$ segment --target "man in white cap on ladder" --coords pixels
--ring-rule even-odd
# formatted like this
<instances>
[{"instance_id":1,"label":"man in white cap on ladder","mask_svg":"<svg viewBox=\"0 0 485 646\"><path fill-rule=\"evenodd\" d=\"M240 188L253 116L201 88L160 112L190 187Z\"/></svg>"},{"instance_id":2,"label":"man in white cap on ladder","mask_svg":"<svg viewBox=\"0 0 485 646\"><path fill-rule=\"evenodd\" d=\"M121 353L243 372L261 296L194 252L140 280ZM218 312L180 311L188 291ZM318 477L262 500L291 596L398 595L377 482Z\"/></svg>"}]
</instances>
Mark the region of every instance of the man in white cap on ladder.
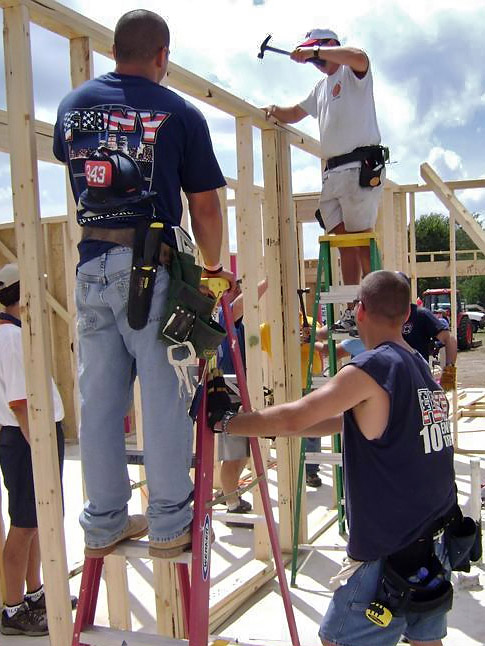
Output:
<instances>
[{"instance_id":1,"label":"man in white cap on ladder","mask_svg":"<svg viewBox=\"0 0 485 646\"><path fill-rule=\"evenodd\" d=\"M295 123L310 115L318 119L319 123L322 159L324 163L322 181L322 191L316 218L327 233L340 234L373 231L384 180L385 149L380 145L380 133L377 123L373 92L373 82L369 59L365 52L357 48L342 46L336 33L328 29L313 29L306 34L306 38L291 54L291 59L300 63L312 62L324 76L315 86L305 100L291 107L269 106L265 108L267 118L272 117L284 123ZM340 247L341 266L343 281L347 286L359 284L362 276L370 272L369 247ZM335 328L345 331L356 330L350 304Z\"/></svg>"}]
</instances>

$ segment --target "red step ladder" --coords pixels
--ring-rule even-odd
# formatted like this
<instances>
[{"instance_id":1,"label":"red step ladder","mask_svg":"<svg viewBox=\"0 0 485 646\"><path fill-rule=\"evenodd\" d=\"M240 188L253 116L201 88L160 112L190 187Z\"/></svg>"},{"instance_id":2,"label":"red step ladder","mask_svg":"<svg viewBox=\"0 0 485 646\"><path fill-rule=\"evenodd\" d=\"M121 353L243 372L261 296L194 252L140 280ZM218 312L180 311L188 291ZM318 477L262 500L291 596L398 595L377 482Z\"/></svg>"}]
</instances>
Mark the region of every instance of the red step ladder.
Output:
<instances>
[{"instance_id":1,"label":"red step ladder","mask_svg":"<svg viewBox=\"0 0 485 646\"><path fill-rule=\"evenodd\" d=\"M170 560L175 561L181 594L184 622L189 646L207 646L209 638L209 605L212 520L212 497L214 446L214 435L207 423L207 407L206 386L197 416L197 429L195 463L194 510L192 532L191 579L189 575L188 560L189 555L185 554ZM250 446L261 496L290 634L292 646L300 646L293 610L268 489L261 452L257 438L249 438ZM72 643L72 646L88 646L96 643L96 629L94 622L100 582L104 558L85 557ZM243 411L251 410L244 368L235 330L231 307L227 296L223 295L221 299L230 345L231 353L241 396ZM112 553L123 553L123 545L138 543L142 541L125 541ZM159 636L162 643L188 643ZM154 635L150 635L150 643L154 643ZM135 633L141 638L143 633Z\"/></svg>"}]
</instances>

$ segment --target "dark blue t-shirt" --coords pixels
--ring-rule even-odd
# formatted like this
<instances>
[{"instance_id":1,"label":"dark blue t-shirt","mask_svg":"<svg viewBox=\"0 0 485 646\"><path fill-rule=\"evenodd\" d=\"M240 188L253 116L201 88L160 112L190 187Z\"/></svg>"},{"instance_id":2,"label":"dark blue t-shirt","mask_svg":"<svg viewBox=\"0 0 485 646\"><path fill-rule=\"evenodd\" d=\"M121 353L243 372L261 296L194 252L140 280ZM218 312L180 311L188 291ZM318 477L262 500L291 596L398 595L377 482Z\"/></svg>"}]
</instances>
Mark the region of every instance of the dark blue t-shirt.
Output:
<instances>
[{"instance_id":1,"label":"dark blue t-shirt","mask_svg":"<svg viewBox=\"0 0 485 646\"><path fill-rule=\"evenodd\" d=\"M156 191L155 201L107 211L94 217L78 206L78 224L120 227L134 226L134 219L143 216L172 225L179 225L182 214L181 188L185 193L196 193L216 189L226 184L214 154L206 121L199 110L174 92L142 77L110 73L86 82L68 94L60 103L54 133L54 154L59 160L68 164L72 188L76 201L86 186L84 167L87 158L101 145L124 152L137 162L144 179L144 191ZM164 233L165 241L174 246L175 242L171 226L166 226Z\"/></svg>"},{"instance_id":2,"label":"dark blue t-shirt","mask_svg":"<svg viewBox=\"0 0 485 646\"><path fill-rule=\"evenodd\" d=\"M402 333L404 339L409 345L415 349L428 361L430 352L430 345L432 341L441 331L450 329L445 319L439 319L429 310L423 307L419 307L415 304L411 304L411 311L408 320L403 324Z\"/></svg>"},{"instance_id":3,"label":"dark blue t-shirt","mask_svg":"<svg viewBox=\"0 0 485 646\"><path fill-rule=\"evenodd\" d=\"M448 419L448 403L444 392L432 378L429 368L418 352L410 352L395 343L384 343L373 350L358 354L350 364L363 370L385 390L389 397L390 407L387 427L379 439L367 440L359 429L351 409L344 413L344 430L343 449L346 513L349 523L348 553L352 558L365 561L377 559L391 554L411 544L436 520L442 517L456 501L454 475L452 436Z\"/></svg>"}]
</instances>

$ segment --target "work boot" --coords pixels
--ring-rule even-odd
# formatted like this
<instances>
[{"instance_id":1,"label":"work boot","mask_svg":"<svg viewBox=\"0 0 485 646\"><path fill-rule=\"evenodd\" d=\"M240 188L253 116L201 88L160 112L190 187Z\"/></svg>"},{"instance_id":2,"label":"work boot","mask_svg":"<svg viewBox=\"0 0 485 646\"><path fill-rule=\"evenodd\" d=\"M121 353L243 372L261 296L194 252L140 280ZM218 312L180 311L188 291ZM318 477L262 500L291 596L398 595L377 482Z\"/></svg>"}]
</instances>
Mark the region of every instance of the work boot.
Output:
<instances>
[{"instance_id":1,"label":"work boot","mask_svg":"<svg viewBox=\"0 0 485 646\"><path fill-rule=\"evenodd\" d=\"M316 488L322 486L322 481L318 474L316 473L311 473L306 476L306 484L309 486Z\"/></svg>"},{"instance_id":2,"label":"work boot","mask_svg":"<svg viewBox=\"0 0 485 646\"><path fill-rule=\"evenodd\" d=\"M153 557L166 558L173 558L191 549L192 541L192 531L191 526L182 534L172 540L164 541L159 541L149 540L149 555Z\"/></svg>"},{"instance_id":3,"label":"work boot","mask_svg":"<svg viewBox=\"0 0 485 646\"><path fill-rule=\"evenodd\" d=\"M47 618L44 610L30 610L27 604L23 603L19 609L10 617L5 609L1 612L0 632L5 635L43 636L48 634Z\"/></svg>"},{"instance_id":4,"label":"work boot","mask_svg":"<svg viewBox=\"0 0 485 646\"><path fill-rule=\"evenodd\" d=\"M100 547L93 547L85 546L85 557L97 558L104 557L113 551L118 544L128 539L137 539L145 536L148 532L148 524L144 515L136 514L128 517L128 523L120 536L107 545Z\"/></svg>"},{"instance_id":5,"label":"work boot","mask_svg":"<svg viewBox=\"0 0 485 646\"><path fill-rule=\"evenodd\" d=\"M252 512L252 505L247 501L239 497L239 505L234 509L230 509L228 506L227 513L232 514L246 514ZM227 527L235 527L248 528L250 529L254 527L254 523L250 522L245 523L241 523L233 521L228 521L225 523Z\"/></svg>"},{"instance_id":6,"label":"work boot","mask_svg":"<svg viewBox=\"0 0 485 646\"><path fill-rule=\"evenodd\" d=\"M164 558L174 558L187 551L190 551L192 547L192 525L190 525L188 529L181 535L169 541L161 541L149 540L149 555L153 557ZM215 540L215 533L211 527L211 545Z\"/></svg>"},{"instance_id":7,"label":"work boot","mask_svg":"<svg viewBox=\"0 0 485 646\"><path fill-rule=\"evenodd\" d=\"M346 309L343 315L332 327L332 331L337 332L343 332L347 333L351 336L358 336L358 331L356 325L355 319L353 313L350 309Z\"/></svg>"}]
</instances>

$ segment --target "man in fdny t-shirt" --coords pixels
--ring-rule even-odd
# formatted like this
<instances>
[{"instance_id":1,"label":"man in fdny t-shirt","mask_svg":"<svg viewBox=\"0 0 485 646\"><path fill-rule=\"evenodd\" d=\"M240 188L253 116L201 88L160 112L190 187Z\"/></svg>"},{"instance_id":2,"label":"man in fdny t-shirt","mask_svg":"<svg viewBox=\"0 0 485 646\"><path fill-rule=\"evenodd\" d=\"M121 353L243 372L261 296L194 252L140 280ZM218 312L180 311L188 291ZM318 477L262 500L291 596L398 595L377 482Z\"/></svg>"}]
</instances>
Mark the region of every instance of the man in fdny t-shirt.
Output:
<instances>
[{"instance_id":1,"label":"man in fdny t-shirt","mask_svg":"<svg viewBox=\"0 0 485 646\"><path fill-rule=\"evenodd\" d=\"M221 265L222 218L216 189L226 184L214 154L207 125L200 111L160 83L167 70L170 36L166 22L156 13L137 9L122 16L116 25L113 50L115 71L84 83L65 97L60 104L54 134L54 154L68 166L73 193L77 203L77 219L83 230L77 279L77 294L81 406L80 445L88 500L80 517L88 556L104 556L121 540L149 534L151 556L171 557L191 546L192 484L189 474L192 450L192 426L173 366L169 365L166 347L156 338L166 302L169 279L166 265L175 242L172 226L180 224L182 212L181 189L186 193L195 238L204 261L205 275L225 276L235 287L234 276ZM164 239L147 324L141 329L131 329L127 320L127 301L135 229L139 222L162 222ZM141 384L145 462L149 492L147 516L128 516L128 501L131 495L124 448L123 419L130 404L133 379L137 373Z\"/></svg>"},{"instance_id":2,"label":"man in fdny t-shirt","mask_svg":"<svg viewBox=\"0 0 485 646\"><path fill-rule=\"evenodd\" d=\"M429 535L430 528L441 524L456 503L452 438L448 418L448 405L444 392L432 378L429 368L419 353L410 348L402 338L401 328L409 313L409 286L405 278L394 272L376 271L365 276L360 288L360 299L354 311L360 337L366 348L323 387L296 401L237 416L215 414L209 401L213 429L219 431L223 423L225 432L249 436L324 436L343 431L343 452L345 487L345 509L349 527L348 557L341 572L333 580L337 588L318 633L324 646L339 644L395 646L403 633L412 642L441 644L440 639L446 635L446 608L436 609L433 616L406 614L394 617L386 627L375 625L366 618L365 609L375 600L384 558L411 546L420 538Z\"/></svg>"}]
</instances>

